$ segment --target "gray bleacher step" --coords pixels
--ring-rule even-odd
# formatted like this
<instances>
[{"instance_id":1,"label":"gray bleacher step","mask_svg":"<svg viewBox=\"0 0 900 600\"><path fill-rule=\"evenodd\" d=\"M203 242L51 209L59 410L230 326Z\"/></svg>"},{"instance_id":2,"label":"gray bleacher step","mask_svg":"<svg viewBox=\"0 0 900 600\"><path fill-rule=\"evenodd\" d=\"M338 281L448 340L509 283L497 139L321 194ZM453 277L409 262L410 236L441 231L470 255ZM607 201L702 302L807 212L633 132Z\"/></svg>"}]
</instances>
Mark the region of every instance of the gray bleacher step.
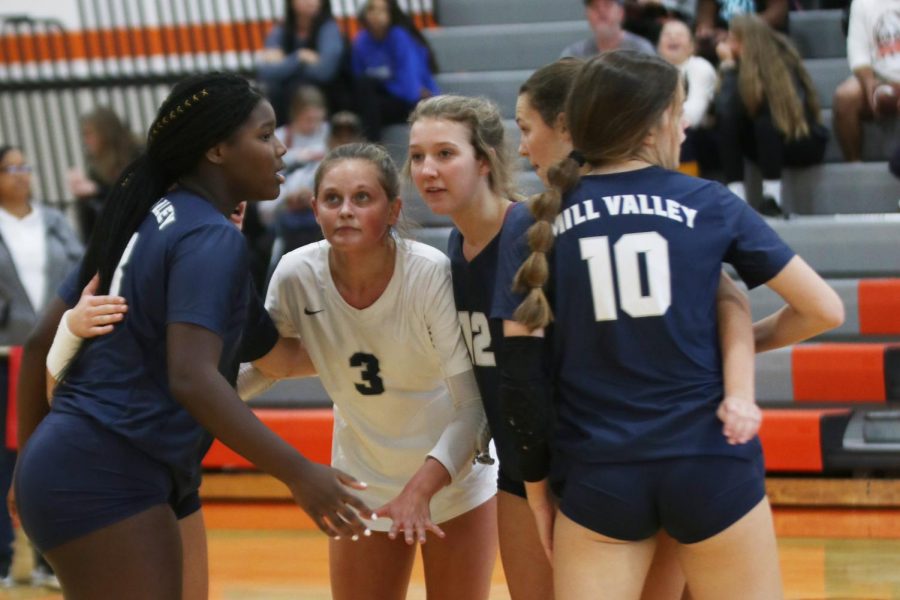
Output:
<instances>
[{"instance_id":1,"label":"gray bleacher step","mask_svg":"<svg viewBox=\"0 0 900 600\"><path fill-rule=\"evenodd\" d=\"M771 218L767 221L783 239L819 273L828 278L877 277L897 277L900 272L900 215L890 214L875 215L833 215L799 216L787 220Z\"/></svg>"},{"instance_id":2,"label":"gray bleacher step","mask_svg":"<svg viewBox=\"0 0 900 600\"><path fill-rule=\"evenodd\" d=\"M485 71L458 73L441 73L436 76L436 82L444 93L451 93L469 96L482 96L494 100L498 105L504 118L515 118L515 104L519 87L533 73L532 68L523 70Z\"/></svg>"},{"instance_id":3,"label":"gray bleacher step","mask_svg":"<svg viewBox=\"0 0 900 600\"><path fill-rule=\"evenodd\" d=\"M783 197L785 205L794 214L848 214L897 213L900 199L900 181L889 172L886 162L868 163L834 163L799 169L790 168L783 171Z\"/></svg>"},{"instance_id":4,"label":"gray bleacher step","mask_svg":"<svg viewBox=\"0 0 900 600\"><path fill-rule=\"evenodd\" d=\"M579 0L440 0L438 7L438 19L441 26L445 27L471 25L481 25L515 23L541 23L546 22L584 19L584 4Z\"/></svg>"},{"instance_id":5,"label":"gray bleacher step","mask_svg":"<svg viewBox=\"0 0 900 600\"><path fill-rule=\"evenodd\" d=\"M849 65L846 58L821 58L804 60L804 64L810 75L817 93L821 108L826 109L832 107L833 95L838 85L851 75Z\"/></svg>"},{"instance_id":6,"label":"gray bleacher step","mask_svg":"<svg viewBox=\"0 0 900 600\"><path fill-rule=\"evenodd\" d=\"M486 96L493 99L501 106L504 116L510 118L514 117L515 98L519 87L533 73L532 69L479 71L456 73L443 73L436 76L437 83L444 92L475 96ZM805 61L819 98L821 108L830 108L834 91L840 83L850 76L850 70L846 59L839 58L813 59Z\"/></svg>"},{"instance_id":7,"label":"gray bleacher step","mask_svg":"<svg viewBox=\"0 0 900 600\"><path fill-rule=\"evenodd\" d=\"M279 381L262 394L250 400L249 404L253 407L284 408L314 408L331 406L332 402L322 386L318 377L307 377L309 378L289 379Z\"/></svg>"},{"instance_id":8,"label":"gray bleacher step","mask_svg":"<svg viewBox=\"0 0 900 600\"><path fill-rule=\"evenodd\" d=\"M806 59L846 57L846 41L842 28L842 22L843 14L841 10L815 10L791 12L789 17L790 21L790 37L800 53Z\"/></svg>"},{"instance_id":9,"label":"gray bleacher step","mask_svg":"<svg viewBox=\"0 0 900 600\"><path fill-rule=\"evenodd\" d=\"M571 43L590 37L591 32L587 22L583 20L569 21L464 26L427 30L425 33L435 52L438 63L443 72L510 70L515 69L533 69L552 62L558 58L562 49Z\"/></svg>"},{"instance_id":10,"label":"gray bleacher step","mask_svg":"<svg viewBox=\"0 0 900 600\"><path fill-rule=\"evenodd\" d=\"M755 366L755 379L756 401L772 405L791 405L793 400L793 387L791 347L774 350L756 355Z\"/></svg>"},{"instance_id":11,"label":"gray bleacher step","mask_svg":"<svg viewBox=\"0 0 900 600\"><path fill-rule=\"evenodd\" d=\"M862 160L868 162L887 161L898 144L898 120L863 121ZM843 162L844 158L837 139L834 133L832 109L821 110L821 121L831 132L824 159L825 163Z\"/></svg>"}]
</instances>

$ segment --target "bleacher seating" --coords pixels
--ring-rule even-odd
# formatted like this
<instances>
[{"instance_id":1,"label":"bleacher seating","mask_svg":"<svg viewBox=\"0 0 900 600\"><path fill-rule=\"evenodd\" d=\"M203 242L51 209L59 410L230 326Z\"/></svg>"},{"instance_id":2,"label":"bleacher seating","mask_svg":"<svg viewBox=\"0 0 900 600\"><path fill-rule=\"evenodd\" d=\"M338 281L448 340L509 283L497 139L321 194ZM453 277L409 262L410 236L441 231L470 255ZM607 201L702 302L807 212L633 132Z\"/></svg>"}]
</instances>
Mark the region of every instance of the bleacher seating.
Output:
<instances>
[{"instance_id":1,"label":"bleacher seating","mask_svg":"<svg viewBox=\"0 0 900 600\"><path fill-rule=\"evenodd\" d=\"M779 234L836 289L846 305L847 319L842 326L811 343L762 354L757 360L757 392L765 413L761 434L769 473L829 473L858 468L896 470L900 464L900 426L883 410L900 398L900 336L900 215L851 213L897 213L900 187L883 164L896 138L894 130L867 123L863 166L842 164L835 139L829 145L825 164L816 168L788 171L784 178L784 196L793 214L790 219L769 221ZM491 97L501 108L513 150L520 136L513 120L517 89L533 69L556 58L562 46L588 35L580 2L549 2L542 0L440 0L441 28L426 32L443 69L437 81L445 92ZM840 11L819 9L817 0L801 2L808 10L792 14L791 33L817 86L823 110L823 122L830 127L833 89L849 75ZM300 397L304 406L327 407L327 397L316 379L282 382L253 403L259 407L296 406ZM411 236L444 250L449 232L449 219L431 214L411 187L404 192L406 213L418 224ZM384 142L398 162L405 161L409 127L401 125L387 129ZM755 319L770 313L781 305L781 299L764 287L750 293ZM321 411L295 411L297 429L331 427ZM525 195L538 191L542 186L525 160L518 178ZM260 415L279 424L285 413L260 410ZM214 462L233 465L235 460L216 451ZM883 419L866 417L872 407L879 409Z\"/></svg>"}]
</instances>

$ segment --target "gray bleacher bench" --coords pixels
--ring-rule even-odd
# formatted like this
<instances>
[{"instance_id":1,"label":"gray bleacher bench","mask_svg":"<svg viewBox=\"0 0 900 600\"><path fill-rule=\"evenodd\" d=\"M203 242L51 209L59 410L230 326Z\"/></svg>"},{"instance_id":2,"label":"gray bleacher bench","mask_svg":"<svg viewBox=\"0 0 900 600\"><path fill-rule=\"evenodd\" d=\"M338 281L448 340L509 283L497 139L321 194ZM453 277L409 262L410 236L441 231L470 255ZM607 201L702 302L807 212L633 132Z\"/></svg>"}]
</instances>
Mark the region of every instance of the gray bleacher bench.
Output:
<instances>
[{"instance_id":1,"label":"gray bleacher bench","mask_svg":"<svg viewBox=\"0 0 900 600\"><path fill-rule=\"evenodd\" d=\"M518 23L542 23L554 21L568 21L585 20L584 5L580 0L567 1L537 0L441 0L439 7L439 19L442 27Z\"/></svg>"},{"instance_id":2,"label":"gray bleacher bench","mask_svg":"<svg viewBox=\"0 0 900 600\"><path fill-rule=\"evenodd\" d=\"M819 10L797 11L791 12L789 16L790 30L789 36L804 59L827 58L841 58L846 57L846 40L842 28L843 11L836 9L830 10Z\"/></svg>"},{"instance_id":3,"label":"gray bleacher bench","mask_svg":"<svg viewBox=\"0 0 900 600\"><path fill-rule=\"evenodd\" d=\"M786 168L782 174L784 208L791 213L808 215L817 214L827 215L844 214L896 213L900 210L900 181L889 172L887 162L870 163L830 163L804 168Z\"/></svg>"},{"instance_id":4,"label":"gray bleacher bench","mask_svg":"<svg viewBox=\"0 0 900 600\"><path fill-rule=\"evenodd\" d=\"M308 377L296 379L286 379L278 382L262 394L252 399L248 403L251 407L258 408L319 408L332 406L332 402L322 386L318 377Z\"/></svg>"},{"instance_id":5,"label":"gray bleacher bench","mask_svg":"<svg viewBox=\"0 0 900 600\"><path fill-rule=\"evenodd\" d=\"M586 20L582 18L574 21L556 21L536 23L520 23L460 26L428 30L425 33L438 59L442 72L485 71L531 69L550 63L558 59L562 50L570 44L593 36Z\"/></svg>"},{"instance_id":6,"label":"gray bleacher bench","mask_svg":"<svg viewBox=\"0 0 900 600\"><path fill-rule=\"evenodd\" d=\"M794 217L788 220L772 219L767 221L784 240L820 274L829 278L874 277L896 277L900 272L900 215L884 214L880 215L823 215Z\"/></svg>"},{"instance_id":7,"label":"gray bleacher bench","mask_svg":"<svg viewBox=\"0 0 900 600\"><path fill-rule=\"evenodd\" d=\"M515 104L519 87L532 73L534 69L543 65L536 65L529 69L502 71L504 70L452 73L439 73L435 78L438 85L443 92L471 96L483 96L494 100L498 105L503 117L511 119L515 117Z\"/></svg>"},{"instance_id":8,"label":"gray bleacher bench","mask_svg":"<svg viewBox=\"0 0 900 600\"><path fill-rule=\"evenodd\" d=\"M847 58L804 59L804 65L809 73L817 93L821 108L831 108L834 92L841 83L851 75Z\"/></svg>"}]
</instances>

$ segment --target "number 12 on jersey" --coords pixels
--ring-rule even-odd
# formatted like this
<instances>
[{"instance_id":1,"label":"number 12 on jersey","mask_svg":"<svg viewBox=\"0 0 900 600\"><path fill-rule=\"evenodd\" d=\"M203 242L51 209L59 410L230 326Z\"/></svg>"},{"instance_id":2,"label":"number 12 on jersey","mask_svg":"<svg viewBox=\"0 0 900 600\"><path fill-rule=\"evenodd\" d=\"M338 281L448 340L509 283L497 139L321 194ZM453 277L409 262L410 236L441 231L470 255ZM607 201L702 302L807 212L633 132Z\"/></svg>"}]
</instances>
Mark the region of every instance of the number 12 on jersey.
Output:
<instances>
[{"instance_id":1,"label":"number 12 on jersey","mask_svg":"<svg viewBox=\"0 0 900 600\"><path fill-rule=\"evenodd\" d=\"M668 241L657 232L624 234L613 246L611 252L608 237L604 236L587 237L579 240L581 257L587 264L596 321L617 320L616 289L623 311L634 318L664 315L671 304L671 286ZM644 294L641 275L642 265L645 269L647 290ZM615 259L615 283L612 265Z\"/></svg>"}]
</instances>

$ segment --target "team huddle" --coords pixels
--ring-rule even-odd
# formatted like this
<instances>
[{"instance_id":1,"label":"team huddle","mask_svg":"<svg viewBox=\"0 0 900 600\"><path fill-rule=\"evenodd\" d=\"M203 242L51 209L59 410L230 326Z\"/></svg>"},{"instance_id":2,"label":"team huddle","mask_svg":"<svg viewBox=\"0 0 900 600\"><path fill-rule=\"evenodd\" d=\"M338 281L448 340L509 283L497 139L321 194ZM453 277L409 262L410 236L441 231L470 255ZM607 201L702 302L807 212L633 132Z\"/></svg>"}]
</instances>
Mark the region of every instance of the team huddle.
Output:
<instances>
[{"instance_id":1,"label":"team huddle","mask_svg":"<svg viewBox=\"0 0 900 600\"><path fill-rule=\"evenodd\" d=\"M677 173L684 93L678 70L655 56L613 50L584 62L567 58L537 70L521 87L515 113L522 136L518 152L535 166L546 190L526 201L517 194L500 112L486 99L441 95L420 101L411 114L408 162L399 170L383 148L366 142L339 146L327 154L315 174L312 208L324 239L283 256L261 301L249 275L249 260L236 207L278 196L285 148L275 135L275 114L269 102L240 77L216 73L182 80L161 105L144 153L124 172L112 191L80 266L64 283L25 347L15 499L24 529L55 570L67 598L204 598L207 593L206 543L199 492L202 459L214 436L288 487L296 502L328 536L332 595L337 599L404 599L417 549L421 547L429 599L488 599L498 549L512 599L527 599L640 598L767 599L783 596L758 436L761 414L754 401L754 353L806 340L840 323L844 311L836 294L746 203L719 184ZM335 408L331 466L313 464L263 425L243 401L278 379L318 375ZM403 236L402 174L409 178L428 208L454 224L445 253ZM722 269L728 262L749 288L766 284L786 301L778 312L752 324L746 295ZM52 405L43 392L51 374Z\"/></svg>"}]
</instances>

